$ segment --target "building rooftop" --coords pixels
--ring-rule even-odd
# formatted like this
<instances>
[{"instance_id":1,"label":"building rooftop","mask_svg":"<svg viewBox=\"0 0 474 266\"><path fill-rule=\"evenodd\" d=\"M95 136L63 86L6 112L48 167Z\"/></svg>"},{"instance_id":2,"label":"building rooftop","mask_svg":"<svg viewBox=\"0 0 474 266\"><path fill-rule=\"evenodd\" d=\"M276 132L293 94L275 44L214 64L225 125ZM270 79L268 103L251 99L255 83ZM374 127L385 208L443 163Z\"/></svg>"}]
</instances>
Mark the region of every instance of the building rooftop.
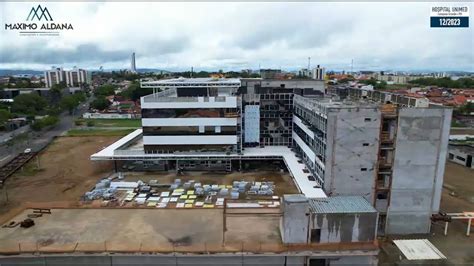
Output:
<instances>
[{"instance_id":1,"label":"building rooftop","mask_svg":"<svg viewBox=\"0 0 474 266\"><path fill-rule=\"evenodd\" d=\"M374 208L366 199L361 196L334 196L336 197L318 198L314 198L309 200L310 208L311 212L316 213L372 213L377 212Z\"/></svg>"},{"instance_id":2,"label":"building rooftop","mask_svg":"<svg viewBox=\"0 0 474 266\"><path fill-rule=\"evenodd\" d=\"M316 254L330 251L353 250L361 250L378 252L376 243L353 243L284 245L281 240L279 229L280 218L277 212L263 215L248 213L244 215L224 215L222 209L189 209L183 210L123 208L108 209L100 208L77 208L75 209L51 209L51 213L35 219L35 225L27 229L17 226L0 230L0 254L45 253L51 254L96 253L102 253L106 252L130 254L137 253L214 254L245 253L276 253L302 251L308 251ZM34 210L26 209L10 221L21 221Z\"/></svg>"},{"instance_id":3,"label":"building rooftop","mask_svg":"<svg viewBox=\"0 0 474 266\"><path fill-rule=\"evenodd\" d=\"M214 78L210 77L206 78L185 78L182 77L174 79L168 79L152 81L141 81L141 87L240 87L241 83L240 79L236 78Z\"/></svg>"},{"instance_id":4,"label":"building rooftop","mask_svg":"<svg viewBox=\"0 0 474 266\"><path fill-rule=\"evenodd\" d=\"M455 149L460 151L464 153L474 155L474 144L456 144L450 143L449 146L450 149Z\"/></svg>"}]
</instances>

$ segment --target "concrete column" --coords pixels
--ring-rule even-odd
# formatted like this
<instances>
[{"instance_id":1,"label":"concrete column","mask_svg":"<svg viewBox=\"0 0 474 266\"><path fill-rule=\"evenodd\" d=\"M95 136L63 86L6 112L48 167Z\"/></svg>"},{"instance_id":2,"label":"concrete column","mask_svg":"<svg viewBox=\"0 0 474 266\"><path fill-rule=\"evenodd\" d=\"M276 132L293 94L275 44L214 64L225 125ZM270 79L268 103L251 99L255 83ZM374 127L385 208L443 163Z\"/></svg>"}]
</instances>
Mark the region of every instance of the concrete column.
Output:
<instances>
[{"instance_id":1,"label":"concrete column","mask_svg":"<svg viewBox=\"0 0 474 266\"><path fill-rule=\"evenodd\" d=\"M289 244L294 243L307 243L308 239L308 232L309 206L308 199L304 195L300 194L293 195L283 195L282 209L283 215L281 219L280 228L283 243Z\"/></svg>"}]
</instances>

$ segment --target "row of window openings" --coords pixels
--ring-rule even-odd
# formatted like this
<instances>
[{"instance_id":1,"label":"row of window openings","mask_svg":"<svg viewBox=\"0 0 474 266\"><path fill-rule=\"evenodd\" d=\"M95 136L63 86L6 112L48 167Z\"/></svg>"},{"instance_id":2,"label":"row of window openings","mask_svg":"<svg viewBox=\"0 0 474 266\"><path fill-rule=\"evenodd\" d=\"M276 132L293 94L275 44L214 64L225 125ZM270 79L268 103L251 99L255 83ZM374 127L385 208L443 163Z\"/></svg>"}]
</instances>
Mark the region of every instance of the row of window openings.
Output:
<instances>
[{"instance_id":1,"label":"row of window openings","mask_svg":"<svg viewBox=\"0 0 474 266\"><path fill-rule=\"evenodd\" d=\"M306 121L311 121L311 123L310 123L312 126L313 127L321 131L321 132L325 132L327 127L327 119L324 118L320 116L314 116L299 108L300 107L295 107L295 113L299 116L301 120Z\"/></svg>"}]
</instances>

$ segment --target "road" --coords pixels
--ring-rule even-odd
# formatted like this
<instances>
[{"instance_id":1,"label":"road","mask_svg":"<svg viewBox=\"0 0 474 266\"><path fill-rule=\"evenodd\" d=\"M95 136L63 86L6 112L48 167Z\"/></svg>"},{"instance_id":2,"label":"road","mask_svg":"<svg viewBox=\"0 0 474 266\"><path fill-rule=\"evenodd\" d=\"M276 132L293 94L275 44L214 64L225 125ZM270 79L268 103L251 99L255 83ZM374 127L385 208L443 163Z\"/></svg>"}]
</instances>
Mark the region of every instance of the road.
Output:
<instances>
[{"instance_id":1,"label":"road","mask_svg":"<svg viewBox=\"0 0 474 266\"><path fill-rule=\"evenodd\" d=\"M74 126L74 120L80 116L88 110L90 103L92 99L88 99L86 102L81 104L75 111L73 115L71 115L67 112L62 113L59 117L60 121L52 128L48 130L43 130L38 132L34 131L29 132L27 138L18 141L14 140L8 145L4 144L0 146L0 167L7 163L27 148L31 148L34 152L38 151L42 149L50 143L54 138L63 134Z\"/></svg>"},{"instance_id":2,"label":"road","mask_svg":"<svg viewBox=\"0 0 474 266\"><path fill-rule=\"evenodd\" d=\"M12 131L3 133L4 134L0 135L0 145L7 142L13 138L14 137L30 131L30 126L28 125L26 125L24 126Z\"/></svg>"}]
</instances>

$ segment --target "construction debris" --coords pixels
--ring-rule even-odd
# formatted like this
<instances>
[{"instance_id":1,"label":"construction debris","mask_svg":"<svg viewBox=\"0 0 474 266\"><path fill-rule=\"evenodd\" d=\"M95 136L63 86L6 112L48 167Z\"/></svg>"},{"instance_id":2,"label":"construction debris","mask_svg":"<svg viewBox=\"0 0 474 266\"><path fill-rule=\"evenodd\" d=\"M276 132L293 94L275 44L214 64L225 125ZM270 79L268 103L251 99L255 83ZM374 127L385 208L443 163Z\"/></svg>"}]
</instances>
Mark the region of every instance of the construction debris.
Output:
<instances>
[{"instance_id":1,"label":"construction debris","mask_svg":"<svg viewBox=\"0 0 474 266\"><path fill-rule=\"evenodd\" d=\"M24 220L20 223L20 227L24 228L28 228L34 226L35 224L35 223L32 219L28 218Z\"/></svg>"}]
</instances>

